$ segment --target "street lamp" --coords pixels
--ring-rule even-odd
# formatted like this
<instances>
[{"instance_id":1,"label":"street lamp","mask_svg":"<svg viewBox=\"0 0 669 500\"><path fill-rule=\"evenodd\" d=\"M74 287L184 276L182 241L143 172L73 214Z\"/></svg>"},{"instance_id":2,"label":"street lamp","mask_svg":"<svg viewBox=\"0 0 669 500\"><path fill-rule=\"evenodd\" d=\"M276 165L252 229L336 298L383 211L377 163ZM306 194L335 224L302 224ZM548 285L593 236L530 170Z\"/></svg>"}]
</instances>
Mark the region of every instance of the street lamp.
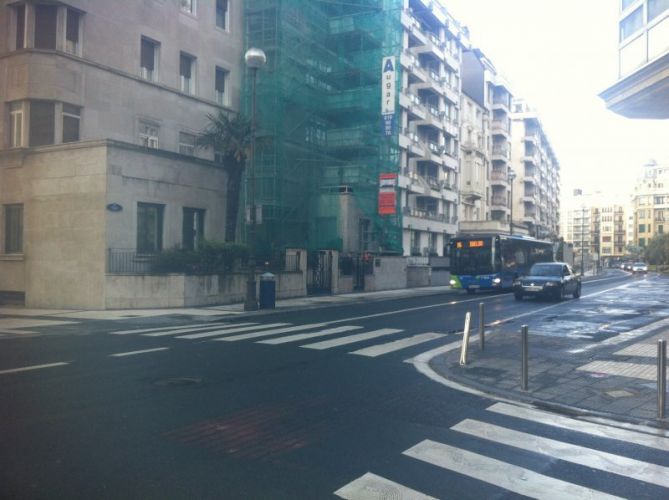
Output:
<instances>
[{"instance_id":1,"label":"street lamp","mask_svg":"<svg viewBox=\"0 0 669 500\"><path fill-rule=\"evenodd\" d=\"M266 62L266 56L263 50L256 48L249 48L245 54L245 64L251 70L252 84L251 132L251 142L249 156L248 197L248 203L250 207L250 223L248 235L249 253L248 274L246 296L244 307L244 311L252 311L258 309L258 303L256 297L256 258L255 252L256 234L255 180L255 153L256 131L256 82L257 72Z\"/></svg>"},{"instance_id":2,"label":"street lamp","mask_svg":"<svg viewBox=\"0 0 669 500\"><path fill-rule=\"evenodd\" d=\"M510 186L510 235L514 234L513 233L513 183L516 176L514 169L509 169L508 174L508 179Z\"/></svg>"}]
</instances>

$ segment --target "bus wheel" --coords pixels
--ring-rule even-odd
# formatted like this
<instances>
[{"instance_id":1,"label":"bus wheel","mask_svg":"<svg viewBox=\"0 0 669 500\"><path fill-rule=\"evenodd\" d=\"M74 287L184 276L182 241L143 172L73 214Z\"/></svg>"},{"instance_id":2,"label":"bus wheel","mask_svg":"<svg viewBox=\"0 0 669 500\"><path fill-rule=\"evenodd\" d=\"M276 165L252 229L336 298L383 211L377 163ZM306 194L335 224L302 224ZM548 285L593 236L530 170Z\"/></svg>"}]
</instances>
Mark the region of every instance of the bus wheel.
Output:
<instances>
[{"instance_id":1,"label":"bus wheel","mask_svg":"<svg viewBox=\"0 0 669 500\"><path fill-rule=\"evenodd\" d=\"M476 290L468 288L467 290L467 294L472 295L476 292L474 291Z\"/></svg>"}]
</instances>

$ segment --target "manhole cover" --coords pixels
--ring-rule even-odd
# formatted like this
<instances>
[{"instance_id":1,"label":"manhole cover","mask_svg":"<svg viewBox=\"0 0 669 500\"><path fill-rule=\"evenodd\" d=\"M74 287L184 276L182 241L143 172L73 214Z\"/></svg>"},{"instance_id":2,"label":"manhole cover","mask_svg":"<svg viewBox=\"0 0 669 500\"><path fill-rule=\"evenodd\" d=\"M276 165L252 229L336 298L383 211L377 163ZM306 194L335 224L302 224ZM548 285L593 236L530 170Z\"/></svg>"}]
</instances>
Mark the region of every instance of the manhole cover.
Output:
<instances>
[{"instance_id":1,"label":"manhole cover","mask_svg":"<svg viewBox=\"0 0 669 500\"><path fill-rule=\"evenodd\" d=\"M154 384L160 386L178 386L195 385L201 383L202 379L198 378L190 377L176 377L174 378L165 379L156 381Z\"/></svg>"}]
</instances>

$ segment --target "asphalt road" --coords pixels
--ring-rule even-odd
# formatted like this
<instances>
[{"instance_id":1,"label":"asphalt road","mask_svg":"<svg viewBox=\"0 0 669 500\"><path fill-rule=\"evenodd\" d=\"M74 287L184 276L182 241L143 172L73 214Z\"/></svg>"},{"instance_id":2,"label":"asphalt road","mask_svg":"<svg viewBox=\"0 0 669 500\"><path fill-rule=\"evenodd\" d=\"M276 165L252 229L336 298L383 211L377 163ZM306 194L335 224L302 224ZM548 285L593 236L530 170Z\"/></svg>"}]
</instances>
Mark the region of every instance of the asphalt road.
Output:
<instances>
[{"instance_id":1,"label":"asphalt road","mask_svg":"<svg viewBox=\"0 0 669 500\"><path fill-rule=\"evenodd\" d=\"M39 336L0 339L0 498L247 499L332 498L335 492L346 498L385 498L366 494L386 492L388 498L509 498L535 496L578 498L600 492L629 498L669 498L669 452L664 441L645 443L638 432L605 437L602 429L573 429L543 413L519 414L513 405L493 406L496 402L450 389L420 375L406 359L459 339L465 312L486 303L486 320L497 328L514 328L523 322L550 335L560 330L560 320L583 325L575 340L585 346L619 334L635 322L640 323L657 298L649 290L642 308L630 304L620 313L626 294L638 301L644 277L636 282L626 274L618 273L587 282L581 299L561 302L515 301L510 294L473 296L450 294L236 318L155 317L112 321L91 321L42 329ZM601 298L615 294L617 305ZM597 310L600 323L591 320Z\"/></svg>"}]
</instances>

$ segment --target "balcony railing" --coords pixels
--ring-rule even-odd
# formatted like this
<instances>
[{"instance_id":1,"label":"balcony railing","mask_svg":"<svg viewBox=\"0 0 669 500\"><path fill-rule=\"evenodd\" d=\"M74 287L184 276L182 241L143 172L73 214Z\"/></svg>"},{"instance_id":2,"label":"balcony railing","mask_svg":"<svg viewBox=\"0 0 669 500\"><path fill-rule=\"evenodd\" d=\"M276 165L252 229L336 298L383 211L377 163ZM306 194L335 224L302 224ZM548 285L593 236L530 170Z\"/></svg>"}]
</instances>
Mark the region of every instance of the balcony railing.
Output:
<instances>
[{"instance_id":1,"label":"balcony railing","mask_svg":"<svg viewBox=\"0 0 669 500\"><path fill-rule=\"evenodd\" d=\"M507 206L507 200L506 196L492 196L491 199L491 203L492 205L501 206Z\"/></svg>"}]
</instances>

